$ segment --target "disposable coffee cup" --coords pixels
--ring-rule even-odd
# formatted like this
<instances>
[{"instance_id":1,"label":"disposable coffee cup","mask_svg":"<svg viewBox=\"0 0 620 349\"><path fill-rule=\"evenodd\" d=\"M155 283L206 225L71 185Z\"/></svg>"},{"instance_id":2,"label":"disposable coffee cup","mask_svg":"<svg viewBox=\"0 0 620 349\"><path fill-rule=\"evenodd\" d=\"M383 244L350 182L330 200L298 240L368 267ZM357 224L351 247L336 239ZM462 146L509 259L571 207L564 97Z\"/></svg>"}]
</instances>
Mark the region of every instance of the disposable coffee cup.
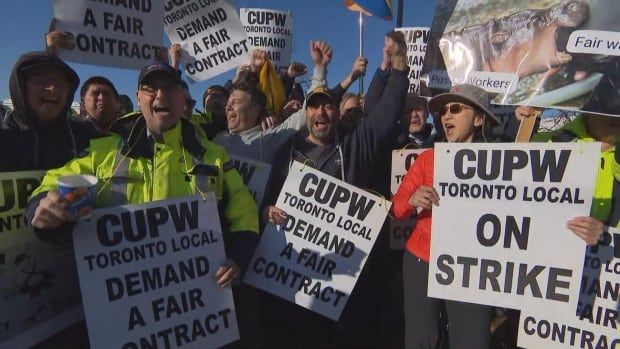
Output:
<instances>
[{"instance_id":1,"label":"disposable coffee cup","mask_svg":"<svg viewBox=\"0 0 620 349\"><path fill-rule=\"evenodd\" d=\"M90 175L69 175L59 177L57 181L59 195L68 202L66 208L74 217L82 217L90 215L94 206L94 201L96 193L96 185L98 181L97 177Z\"/></svg>"}]
</instances>

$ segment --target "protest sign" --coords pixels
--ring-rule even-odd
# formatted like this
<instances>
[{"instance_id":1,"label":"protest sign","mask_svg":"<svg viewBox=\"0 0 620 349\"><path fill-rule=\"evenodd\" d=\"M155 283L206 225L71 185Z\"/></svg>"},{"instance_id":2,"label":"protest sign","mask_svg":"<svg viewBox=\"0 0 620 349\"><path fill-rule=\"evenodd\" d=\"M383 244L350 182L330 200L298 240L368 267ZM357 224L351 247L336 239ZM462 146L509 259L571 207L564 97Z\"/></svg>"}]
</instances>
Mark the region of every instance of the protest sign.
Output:
<instances>
[{"instance_id":1,"label":"protest sign","mask_svg":"<svg viewBox=\"0 0 620 349\"><path fill-rule=\"evenodd\" d=\"M293 46L293 17L290 11L281 11L268 9L246 8L240 8L240 18L250 43L253 48L260 49L266 51L270 60L276 67L280 71L285 70L290 63Z\"/></svg>"},{"instance_id":2,"label":"protest sign","mask_svg":"<svg viewBox=\"0 0 620 349\"><path fill-rule=\"evenodd\" d=\"M163 28L162 24L164 9L163 1L146 0L138 1L105 1L73 0L54 0L54 17L56 21L56 30L71 32L75 39L75 48L71 50L61 50L59 54L62 59L79 63L135 69L139 69L156 60L162 51L167 55L167 49L162 47L163 37Z\"/></svg>"},{"instance_id":3,"label":"protest sign","mask_svg":"<svg viewBox=\"0 0 620 349\"><path fill-rule=\"evenodd\" d=\"M32 191L39 186L43 172L37 171L0 173L0 310L0 347L7 348L30 347L79 321L82 316L78 283L72 249L69 243L54 243L41 241L27 224L25 213L29 197Z\"/></svg>"},{"instance_id":4,"label":"protest sign","mask_svg":"<svg viewBox=\"0 0 620 349\"><path fill-rule=\"evenodd\" d=\"M618 115L618 104L619 92L614 88L620 81L620 69L618 65L620 29L617 19L620 9L613 0L588 1L584 0L514 0L507 2L503 0L493 0L482 2L463 0L452 1L444 0L438 6L445 10L436 12L434 29L444 28L440 39L431 48L434 59L443 58L442 63L430 62L436 66L427 68L429 85L437 87L442 85L468 83L498 94L493 103L576 109L603 114Z\"/></svg>"},{"instance_id":5,"label":"protest sign","mask_svg":"<svg viewBox=\"0 0 620 349\"><path fill-rule=\"evenodd\" d=\"M584 242L566 227L566 222L575 217L589 215L600 152L600 143L473 144L436 143L435 148L434 186L440 197L440 205L433 208L431 251L428 293L431 297L519 309L526 303L534 307L549 304L577 306L582 262L577 256L583 256Z\"/></svg>"},{"instance_id":6,"label":"protest sign","mask_svg":"<svg viewBox=\"0 0 620 349\"><path fill-rule=\"evenodd\" d=\"M251 46L248 40L234 5L228 0L189 0L185 1L170 1L166 7L164 20L166 33L173 44L180 44L185 53L183 62L185 71L188 77L195 81L203 81L237 67L239 65L245 63Z\"/></svg>"},{"instance_id":7,"label":"protest sign","mask_svg":"<svg viewBox=\"0 0 620 349\"><path fill-rule=\"evenodd\" d=\"M409 88L408 93L416 94L420 94L420 73L424 64L424 58L426 54L427 42L428 42L429 28L425 27L408 27L406 28L396 28L396 31L402 32L405 37L405 41L407 45L407 60L409 69Z\"/></svg>"},{"instance_id":8,"label":"protest sign","mask_svg":"<svg viewBox=\"0 0 620 349\"><path fill-rule=\"evenodd\" d=\"M244 282L334 320L338 320L380 231L391 203L298 162L294 162L290 168L289 173L276 204L287 213L287 218L281 226L269 224L265 230L245 276Z\"/></svg>"},{"instance_id":9,"label":"protest sign","mask_svg":"<svg viewBox=\"0 0 620 349\"><path fill-rule=\"evenodd\" d=\"M92 217L78 221L73 233L75 254L91 348L141 348L146 346L173 348L217 348L238 339L237 321L230 288L223 289L216 284L214 274L226 261L223 238L214 193L207 193L204 199L200 195L146 203L141 205L130 205L94 210Z\"/></svg>"},{"instance_id":10,"label":"protest sign","mask_svg":"<svg viewBox=\"0 0 620 349\"><path fill-rule=\"evenodd\" d=\"M391 189L392 197L396 193L405 175L417 158L425 149L401 149L392 151ZM418 211L414 211L413 216L407 219L402 220L398 220L394 218L390 218L390 248L394 250L403 250L416 222Z\"/></svg>"},{"instance_id":11,"label":"protest sign","mask_svg":"<svg viewBox=\"0 0 620 349\"><path fill-rule=\"evenodd\" d=\"M620 230L609 227L604 233L597 246L588 247L586 253L583 265L583 273L580 297L576 313L574 307L563 307L563 313L556 308L544 307L530 307L526 304L521 313L518 342L520 347L529 348L561 349L568 348L605 348L616 349L620 348Z\"/></svg>"},{"instance_id":12,"label":"protest sign","mask_svg":"<svg viewBox=\"0 0 620 349\"><path fill-rule=\"evenodd\" d=\"M271 165L270 164L231 154L229 155L235 167L241 176L245 185L246 185L259 207L261 206L263 200L266 187L268 182L271 169Z\"/></svg>"}]
</instances>

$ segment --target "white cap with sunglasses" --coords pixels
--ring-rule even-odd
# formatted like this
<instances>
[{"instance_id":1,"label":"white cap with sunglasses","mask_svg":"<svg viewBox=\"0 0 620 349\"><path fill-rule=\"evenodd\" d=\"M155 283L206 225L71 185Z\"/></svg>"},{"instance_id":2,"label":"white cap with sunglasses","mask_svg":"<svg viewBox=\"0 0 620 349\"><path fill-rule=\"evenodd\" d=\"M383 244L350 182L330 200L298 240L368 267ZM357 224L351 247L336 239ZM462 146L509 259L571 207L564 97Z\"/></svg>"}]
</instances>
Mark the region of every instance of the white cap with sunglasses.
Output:
<instances>
[{"instance_id":1,"label":"white cap with sunglasses","mask_svg":"<svg viewBox=\"0 0 620 349\"><path fill-rule=\"evenodd\" d=\"M490 121L496 124L500 124L500 122L494 114L489 111L490 103L490 99L488 93L483 89L473 85L465 84L452 86L449 93L440 94L430 99L428 103L430 113L435 116L439 116L445 113L445 104L452 102L460 102L469 106L473 106L482 111L485 116L488 116Z\"/></svg>"}]
</instances>

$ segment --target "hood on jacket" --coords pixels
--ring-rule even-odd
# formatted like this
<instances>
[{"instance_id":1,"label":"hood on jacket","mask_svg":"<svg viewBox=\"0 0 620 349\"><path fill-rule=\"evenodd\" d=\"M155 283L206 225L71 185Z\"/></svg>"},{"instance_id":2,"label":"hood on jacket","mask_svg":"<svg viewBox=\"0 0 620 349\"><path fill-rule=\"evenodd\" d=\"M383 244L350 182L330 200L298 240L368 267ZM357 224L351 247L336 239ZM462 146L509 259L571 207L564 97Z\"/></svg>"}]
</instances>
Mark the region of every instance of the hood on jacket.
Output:
<instances>
[{"instance_id":1,"label":"hood on jacket","mask_svg":"<svg viewBox=\"0 0 620 349\"><path fill-rule=\"evenodd\" d=\"M13 112L8 115L3 122L3 127L7 128L25 130L36 128L39 121L33 118L33 113L27 102L25 81L27 70L34 68L49 66L57 68L64 73L69 83L69 96L62 112L53 123L55 124L66 123L66 117L69 112L74 94L79 85L79 78L75 71L60 59L45 52L30 52L21 56L17 61L12 70L9 81L9 89L11 98L13 105Z\"/></svg>"}]
</instances>

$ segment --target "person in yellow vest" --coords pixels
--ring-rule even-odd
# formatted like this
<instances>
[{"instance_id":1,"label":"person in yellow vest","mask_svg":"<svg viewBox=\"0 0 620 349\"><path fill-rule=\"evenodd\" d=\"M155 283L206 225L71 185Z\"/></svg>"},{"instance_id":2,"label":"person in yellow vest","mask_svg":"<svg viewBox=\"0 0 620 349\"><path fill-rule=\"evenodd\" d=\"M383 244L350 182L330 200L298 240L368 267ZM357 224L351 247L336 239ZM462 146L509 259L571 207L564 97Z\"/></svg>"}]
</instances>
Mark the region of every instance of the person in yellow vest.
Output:
<instances>
[{"instance_id":1,"label":"person in yellow vest","mask_svg":"<svg viewBox=\"0 0 620 349\"><path fill-rule=\"evenodd\" d=\"M533 136L532 140L538 142L542 141L561 142L601 142L601 155L590 216L582 217L576 217L567 222L567 227L589 245L595 245L599 240L606 226L620 228L620 154L616 150L620 140L620 118L586 113L582 113L571 122L559 129L553 132L540 133Z\"/></svg>"},{"instance_id":2,"label":"person in yellow vest","mask_svg":"<svg viewBox=\"0 0 620 349\"><path fill-rule=\"evenodd\" d=\"M126 204L139 204L152 201L192 195L209 191L214 192L218 201L228 261L215 272L218 285L225 287L238 278L249 262L258 240L258 210L250 193L223 148L207 140L203 132L197 132L198 126L182 118L186 101L177 72L167 64L155 63L144 68L139 75L137 97L141 112L128 115L118 120L111 128L115 135L91 141L88 149L60 168L47 171L40 187L33 192L28 209L27 217L41 238L53 239L68 230L76 218L66 210L67 203L56 191L58 177L70 174L90 174L98 178L95 208Z\"/></svg>"}]
</instances>

